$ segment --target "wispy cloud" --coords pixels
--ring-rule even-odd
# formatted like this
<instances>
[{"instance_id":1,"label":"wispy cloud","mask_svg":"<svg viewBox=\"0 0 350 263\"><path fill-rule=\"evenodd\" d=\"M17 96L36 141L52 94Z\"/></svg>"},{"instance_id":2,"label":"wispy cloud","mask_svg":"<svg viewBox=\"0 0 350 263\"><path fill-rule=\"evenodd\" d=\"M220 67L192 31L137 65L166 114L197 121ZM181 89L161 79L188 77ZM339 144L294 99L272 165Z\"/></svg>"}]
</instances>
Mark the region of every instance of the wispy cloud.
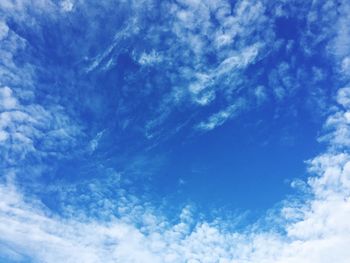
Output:
<instances>
[{"instance_id":1,"label":"wispy cloud","mask_svg":"<svg viewBox=\"0 0 350 263\"><path fill-rule=\"evenodd\" d=\"M209 117L207 121L199 123L196 127L197 128L201 130L211 130L223 124L228 120L232 118L237 115L239 111L243 110L246 104L244 100L242 99L241 99L226 108L225 109L218 112Z\"/></svg>"},{"instance_id":2,"label":"wispy cloud","mask_svg":"<svg viewBox=\"0 0 350 263\"><path fill-rule=\"evenodd\" d=\"M61 213L51 211L39 197L21 185L21 174L30 177L46 174L40 167L45 166L45 162L67 157L85 134L82 127L72 116L72 109L63 105L63 99L46 96L45 91L61 93L52 87L42 91L36 75L41 67L17 61L18 55L26 50L30 42L8 25L11 16L21 21L31 21L33 27L39 27L29 7L30 1L0 1L1 14L8 14L0 24L1 57L0 74L0 159L1 163L0 200L0 259L9 262L94 262L228 262L257 263L325 263L332 262L347 263L350 256L350 220L350 156L348 152L350 144L350 91L348 87L337 90L336 101L329 108L324 135L319 139L328 146L325 151L308 162L309 177L301 186L306 195L295 194L295 200L284 199L280 208L272 209L273 218L263 218L267 224L256 223L241 231L232 229L230 222L217 219L212 221L196 216L191 206L185 206L177 218L170 218L143 196L130 195L120 182L122 175L113 169L105 168L106 180L88 180L76 185L55 185ZM270 87L253 85L243 91L239 86L250 78L244 74L248 67L259 61L268 53L269 43L274 37L271 19L266 15L263 1L239 1L233 6L225 1L179 1L165 4L167 24L160 27L153 26L146 30L141 25L144 5L136 2L131 5L136 11L130 13L141 15L131 25L114 37L105 50L84 59L85 51L80 53L87 75L112 69L120 52L119 47L123 39L143 33L151 47L141 48L134 44L134 59L143 70L156 65L164 71L165 79L155 78L163 92L146 113L145 121L135 126L140 129L141 124L150 130L159 128L173 112L174 108L184 105L189 108L208 106L220 99L225 106L199 120L195 128L204 131L213 130L243 111L252 100L262 103L273 93L277 102L292 93L300 77L289 62L279 63L270 75ZM306 54L311 55L327 39L327 54L335 58L336 70L341 76L342 82L346 82L349 52L348 5L343 3L340 18L334 17L333 0L321 4L313 3L307 18L308 30L300 42ZM74 12L80 6L87 7L82 3L37 1L37 11L42 15L59 14L61 10ZM308 44L307 40L315 36L312 27L321 18L323 25L330 23L340 28L330 40L332 27L322 28L320 34ZM90 152L97 150L104 132L97 133L87 145ZM279 6L273 15L283 16L286 11ZM165 37L166 46L156 46L161 37ZM158 90L150 89L148 98L157 95ZM121 100L119 110L128 111ZM320 9L327 12L327 17L320 17ZM212 64L205 61L215 53ZM317 79L327 78L315 73ZM122 87L130 93L130 86ZM32 165L38 166L36 175ZM129 95L121 92L120 97ZM61 78L52 82L60 83Z\"/></svg>"}]
</instances>

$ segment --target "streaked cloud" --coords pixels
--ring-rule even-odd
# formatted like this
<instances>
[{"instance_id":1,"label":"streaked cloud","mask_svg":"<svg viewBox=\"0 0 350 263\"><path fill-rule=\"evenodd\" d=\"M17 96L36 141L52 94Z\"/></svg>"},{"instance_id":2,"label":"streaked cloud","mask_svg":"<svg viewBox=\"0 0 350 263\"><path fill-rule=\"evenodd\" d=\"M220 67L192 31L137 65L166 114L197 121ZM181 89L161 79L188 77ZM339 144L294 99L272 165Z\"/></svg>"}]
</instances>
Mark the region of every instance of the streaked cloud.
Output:
<instances>
[{"instance_id":1,"label":"streaked cloud","mask_svg":"<svg viewBox=\"0 0 350 263\"><path fill-rule=\"evenodd\" d=\"M156 8L153 1L123 1L112 7L125 16L115 21L99 20L112 2L91 5L78 1L24 1L16 2L0 1L0 14L4 15L0 25L0 261L13 262L164 262L325 263L332 262L347 263L350 256L348 245L350 241L350 154L350 92L348 75L350 47L348 5L345 1L336 8L333 1L312 3L307 9L304 5L300 14L284 1L274 4L263 1L239 1L235 4L225 1L182 1L162 3L156 20L149 13ZM120 164L119 151L125 150L128 163L133 163L131 149L148 148L141 135L158 143L188 126L195 131L209 132L235 118L240 113L273 100L278 105L286 100L293 106L295 95L300 89L324 106L327 117L319 141L326 146L324 151L307 162L308 172L306 180L293 181L292 186L300 190L267 212L267 216L241 230L235 229L229 221L217 218L210 220L196 211L192 205L185 205L176 217L169 216L158 203L154 205L147 195L137 195L131 186L133 181L122 178L129 171L115 168ZM76 10L86 21L85 28L73 28L77 43L65 40L63 51L56 46L46 53L41 49L52 44L44 35L43 22L50 22L63 32L75 23L74 18L61 17L62 10L73 16ZM287 17L290 13L299 19L305 16L307 32L301 32L300 44L276 38L274 18ZM325 82L329 67L340 76L338 80L326 84L337 84L330 93L316 88L311 92L301 84ZM74 157L78 158L71 166L85 165L88 176L81 178L66 168ZM141 157L133 164L138 174L145 173L144 163L157 161ZM308 58L318 53L328 63L324 71L319 64L313 65ZM60 167L69 180L54 177L59 160L65 160ZM272 52L277 62L266 70L264 60ZM290 54L298 44L304 57L300 60ZM53 194L55 210L46 203L43 196ZM104 76L114 88L109 91L98 76ZM67 69L53 63L49 56L56 56L61 64L67 63ZM115 67L118 63L123 66L117 69L133 68L121 76ZM106 151L101 142L112 137L112 143ZM114 24L120 26L112 32L99 31ZM70 61L63 60L60 52L68 52ZM256 76L268 76L264 83L258 82ZM107 127L103 129L88 123L101 123ZM180 185L187 183L185 175L181 175ZM92 41L96 35L106 37L99 41ZM298 66L304 58L310 65ZM98 94L103 94L108 99L99 101ZM277 57L286 51L282 60ZM170 118L175 124L167 125ZM145 26L144 21L154 21ZM52 185L46 182L54 178ZM253 68L261 62L258 70Z\"/></svg>"},{"instance_id":2,"label":"streaked cloud","mask_svg":"<svg viewBox=\"0 0 350 263\"><path fill-rule=\"evenodd\" d=\"M196 127L197 128L201 130L211 130L223 124L228 120L232 118L237 115L239 111L243 110L246 104L244 100L238 100L237 102L229 106L225 109L217 113L216 113L209 117L207 121L199 123Z\"/></svg>"}]
</instances>

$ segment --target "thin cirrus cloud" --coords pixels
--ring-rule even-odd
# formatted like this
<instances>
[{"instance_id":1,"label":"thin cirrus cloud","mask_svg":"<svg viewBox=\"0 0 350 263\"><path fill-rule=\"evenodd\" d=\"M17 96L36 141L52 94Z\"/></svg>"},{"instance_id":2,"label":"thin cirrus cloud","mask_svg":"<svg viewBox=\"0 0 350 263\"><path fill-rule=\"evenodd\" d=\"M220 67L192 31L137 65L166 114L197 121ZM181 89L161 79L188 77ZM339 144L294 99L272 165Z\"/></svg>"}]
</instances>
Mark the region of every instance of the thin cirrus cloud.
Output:
<instances>
[{"instance_id":1,"label":"thin cirrus cloud","mask_svg":"<svg viewBox=\"0 0 350 263\"><path fill-rule=\"evenodd\" d=\"M350 198L350 157L347 153L350 140L350 93L346 81L349 56L348 4L341 4L339 17L332 12L333 1L304 5L300 15L289 3L268 4L263 1L239 1L234 7L225 1L182 1L166 3L161 8L169 11L166 16L158 16L160 23L152 21L153 1L109 3L93 6L80 1L38 1L33 9L30 1L14 2L5 0L0 3L0 8L3 19L0 23L0 111L0 172L0 261L12 262L249 262L253 263L332 262L347 262L350 255L347 245L350 241ZM174 221L143 196L128 192L122 181L124 175L95 160L91 162L104 172L106 178L82 178L82 182L71 182L70 187L64 185L50 186L58 195L57 212L45 205L38 192L46 188L45 179L53 177L61 161L78 156L82 159L95 154L110 132L103 128L87 124L94 121L78 119L88 114L108 124L113 121L135 133L147 134L145 141L167 136L166 126L179 108L196 113L195 118L171 125L169 129L188 126L190 130L210 132L251 108L272 100L278 103L297 94L305 83L316 83L325 79L317 65L312 65L313 78L308 80L297 66L298 58L283 57L270 71L257 71L256 76L267 75L268 79L262 84L250 71L269 56L292 51L296 44L288 45L277 37L273 19L292 15L300 19L307 11L306 30L298 37L305 60L323 48L340 80L340 89L333 88L325 122L324 133L319 140L327 145L326 150L308 162L309 176L303 186L303 194L295 193L295 199L285 199L280 207L271 209L272 216L262 219L263 223L250 224L242 231L232 229L230 223L222 219L210 220L196 216L191 205L185 206ZM121 58L132 71L127 77L115 80L123 93L117 94L101 89L99 75L114 69ZM50 46L43 34L47 20L66 33L58 42L69 47L72 54L66 61L60 60L65 52L56 46L57 53L45 53L42 48ZM106 102L98 97L99 92L105 92L117 106L111 103L112 114L98 115ZM126 16L120 20L97 20L112 7ZM317 93L319 103L326 103L325 92L315 88L308 95L311 102ZM77 17L85 19L87 31L70 28L80 23ZM68 67L58 66L47 57L57 57L61 64L67 63ZM101 42L95 39L100 32L109 36ZM118 23L119 27L111 31L98 31ZM70 34L76 34L77 46L71 43ZM130 115L141 110L146 114L135 118ZM151 21L150 28L141 24L146 21ZM265 14L270 7L273 11L269 16ZM72 96L75 89L79 91L80 95ZM138 45L141 39L145 42L145 46ZM287 46L282 52L280 46Z\"/></svg>"},{"instance_id":2,"label":"thin cirrus cloud","mask_svg":"<svg viewBox=\"0 0 350 263\"><path fill-rule=\"evenodd\" d=\"M207 121L204 121L199 124L195 127L201 130L211 130L223 124L228 120L232 118L236 115L240 113L238 112L243 109L246 104L244 100L240 99L233 104L222 110L221 111L210 116Z\"/></svg>"}]
</instances>

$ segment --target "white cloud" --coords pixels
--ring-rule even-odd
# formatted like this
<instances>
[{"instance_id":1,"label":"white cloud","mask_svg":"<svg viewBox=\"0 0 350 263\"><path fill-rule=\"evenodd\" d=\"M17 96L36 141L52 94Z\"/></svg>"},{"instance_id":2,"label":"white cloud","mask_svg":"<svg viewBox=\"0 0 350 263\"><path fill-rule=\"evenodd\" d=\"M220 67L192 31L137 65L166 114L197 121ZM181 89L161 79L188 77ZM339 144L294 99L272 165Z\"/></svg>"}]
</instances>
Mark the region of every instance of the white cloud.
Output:
<instances>
[{"instance_id":1,"label":"white cloud","mask_svg":"<svg viewBox=\"0 0 350 263\"><path fill-rule=\"evenodd\" d=\"M138 60L138 62L142 65L151 65L159 63L162 61L162 56L154 50L153 50L149 53L147 53L143 52Z\"/></svg>"},{"instance_id":2,"label":"white cloud","mask_svg":"<svg viewBox=\"0 0 350 263\"><path fill-rule=\"evenodd\" d=\"M263 86L259 86L255 88L254 94L256 97L257 103L258 105L261 104L267 100L266 88Z\"/></svg>"},{"instance_id":3,"label":"white cloud","mask_svg":"<svg viewBox=\"0 0 350 263\"><path fill-rule=\"evenodd\" d=\"M122 194L118 200L99 199L94 208L100 213L112 214L114 209L121 211L120 216L113 216L106 220L99 220L92 216L79 213L73 203L64 208L64 215L54 214L35 197L27 195L16 183L15 179L0 183L0 259L20 262L28 257L34 262L156 262L211 262L270 263L326 263L330 262L347 263L350 256L348 245L350 241L350 157L347 153L350 142L350 88L339 89L337 97L339 104L326 122L327 135L322 138L330 145L327 150L309 162L310 176L307 183L311 196L296 203L286 202L275 220L280 223L285 233L276 232L273 227L269 230L262 230L258 224L241 233L225 227L229 222L200 220L192 215L190 207L185 207L176 223L147 205L129 199ZM244 25L258 22L263 19L261 2L255 2L252 6L246 1L240 1L231 17L228 13L226 2L216 2L184 1L185 11L174 6L178 20L174 25L174 31L193 50L195 66L190 71L196 78L188 90L197 96L207 89L215 77L246 66L257 58L259 49L247 44L236 52L224 49L235 41L234 36L252 34L249 28L237 27L237 21ZM1 157L9 166L18 165L27 153L35 153L37 157L55 152L66 153L65 149L73 146L81 130L66 113L64 108L56 104L40 105L29 98L26 104L22 103L22 91L16 84L0 88L0 137ZM198 129L211 130L233 117L245 104L244 100L232 101L226 107L199 124ZM219 54L219 66L209 70L201 61L203 49L198 49L206 46L205 35L212 36ZM214 30L210 24L210 13L215 14L222 25L232 35L232 39ZM95 60L90 69L95 69L102 65L104 60L113 59L112 52L116 46L112 44L109 49ZM12 48L0 52L7 68L18 70L13 60ZM101 192L96 184L90 183L88 192L83 191L82 198L100 198ZM9 78L18 83L31 83L22 80L31 79L29 70ZM14 43L21 38L6 30L0 29L4 37L0 40ZM336 51L344 55L347 46L339 35ZM212 99L205 96L195 98L205 106ZM91 143L91 149L96 149L100 137L99 133ZM1 1L0 7L13 8L13 2ZM201 79L196 71L210 77ZM261 98L261 90L256 89L256 96ZM42 148L37 148L34 141L39 141ZM76 198L76 188L69 197ZM200 35L194 33L199 27ZM8 72L2 69L1 76ZM348 32L344 28L341 34Z\"/></svg>"},{"instance_id":4,"label":"white cloud","mask_svg":"<svg viewBox=\"0 0 350 263\"><path fill-rule=\"evenodd\" d=\"M200 123L196 126L197 129L204 130L206 131L211 130L223 124L228 120L232 118L238 114L240 110L244 108L246 104L244 100L240 99L233 104L222 110L210 116L207 121L204 121Z\"/></svg>"},{"instance_id":5,"label":"white cloud","mask_svg":"<svg viewBox=\"0 0 350 263\"><path fill-rule=\"evenodd\" d=\"M298 202L286 202L274 219L280 223L286 234L274 231L273 227L269 230L263 230L257 225L241 233L225 227L228 222L207 222L194 217L190 207L185 207L180 215L177 223L171 223L165 217L146 205L143 209L138 203L125 203L103 209L118 209L118 206L124 210L120 217L113 217L108 220L98 220L71 210L70 216L52 215L47 208L36 199L21 194L13 182L0 183L0 238L2 245L3 257L9 260L20 262L21 258L29 257L35 262L54 262L58 260L66 262L113 262L118 260L124 262L234 262L257 263L307 263L311 262L324 263L333 261L346 263L350 255L347 245L350 241L350 195L350 155L333 149L334 139L329 139L330 149L309 162L309 170L312 175L308 178L308 187L312 197ZM336 119L338 115L346 115L350 109L345 102L350 95L345 88L338 91L339 102L346 106L328 118L338 120L329 134L337 133L337 129L343 129L341 122L348 123L346 118ZM100 196L97 185L89 188ZM100 213L102 213L101 202L97 201ZM73 193L69 198L77 198Z\"/></svg>"},{"instance_id":6,"label":"white cloud","mask_svg":"<svg viewBox=\"0 0 350 263\"><path fill-rule=\"evenodd\" d=\"M6 23L2 21L0 21L0 41L6 37L8 33L9 29Z\"/></svg>"},{"instance_id":7,"label":"white cloud","mask_svg":"<svg viewBox=\"0 0 350 263\"><path fill-rule=\"evenodd\" d=\"M350 124L350 112L346 110L338 110L337 112L327 118L325 125L325 129L332 131L323 136L318 139L321 141L331 141L333 147L342 148L350 146L350 132L349 128ZM339 90L337 94L337 102L341 105L347 110L350 106L350 88L346 87Z\"/></svg>"},{"instance_id":8,"label":"white cloud","mask_svg":"<svg viewBox=\"0 0 350 263\"><path fill-rule=\"evenodd\" d=\"M0 99L2 112L0 114L0 131L2 135L2 139L0 145L3 154L2 157L4 162L9 165L20 164L30 153L34 153L38 156L45 156L49 151L51 155L60 155L65 154L59 150L75 145L77 135L80 134L80 128L72 122L61 107L52 105L44 107L35 103L27 105L22 105L15 96L11 88L7 87L0 88ZM40 146L36 146L38 143Z\"/></svg>"},{"instance_id":9,"label":"white cloud","mask_svg":"<svg viewBox=\"0 0 350 263\"><path fill-rule=\"evenodd\" d=\"M13 96L13 92L10 88L5 86L0 88L0 106L2 110L10 110L15 109L17 105L17 101L15 97Z\"/></svg>"},{"instance_id":10,"label":"white cloud","mask_svg":"<svg viewBox=\"0 0 350 263\"><path fill-rule=\"evenodd\" d=\"M255 60L258 54L258 43L253 45L245 48L238 53L227 58L223 61L221 63L218 67L215 72L215 76L220 76L230 72L231 71L237 68L244 68Z\"/></svg>"},{"instance_id":11,"label":"white cloud","mask_svg":"<svg viewBox=\"0 0 350 263\"><path fill-rule=\"evenodd\" d=\"M65 0L63 1L62 2L61 0L60 5L63 11L68 12L72 11L74 7L74 2L70 0Z\"/></svg>"},{"instance_id":12,"label":"white cloud","mask_svg":"<svg viewBox=\"0 0 350 263\"><path fill-rule=\"evenodd\" d=\"M341 66L341 70L343 74L348 74L349 71L350 73L350 56L346 56L348 57L343 58Z\"/></svg>"},{"instance_id":13,"label":"white cloud","mask_svg":"<svg viewBox=\"0 0 350 263\"><path fill-rule=\"evenodd\" d=\"M102 131L97 133L95 137L91 140L89 144L89 148L90 152L94 152L98 147L100 141L105 131L105 130Z\"/></svg>"},{"instance_id":14,"label":"white cloud","mask_svg":"<svg viewBox=\"0 0 350 263\"><path fill-rule=\"evenodd\" d=\"M350 88L347 87L347 88L340 89L337 94L337 99L338 103L344 106L345 107L349 107L350 105Z\"/></svg>"},{"instance_id":15,"label":"white cloud","mask_svg":"<svg viewBox=\"0 0 350 263\"><path fill-rule=\"evenodd\" d=\"M135 9L136 15L127 20L125 26L115 34L113 38L111 43L102 52L97 54L94 58L85 57L89 64L86 69L86 73L89 73L93 71L98 69L103 71L108 69L115 65L117 57L120 51L123 41L124 41L138 34L140 29L138 25L139 15L137 12L137 5L133 6L136 10Z\"/></svg>"},{"instance_id":16,"label":"white cloud","mask_svg":"<svg viewBox=\"0 0 350 263\"><path fill-rule=\"evenodd\" d=\"M21 34L5 23L0 22L0 56L1 60L0 73L0 159L6 168L17 169L28 176L35 176L32 168L42 166L42 160L49 156L67 156L66 150L73 148L77 140L78 134L82 135L79 125L76 125L65 109L48 96L38 101L36 97L37 87L42 83L36 83L36 77L35 72L41 67L28 62L18 63L18 55L22 52L29 52L28 40ZM34 31L38 29L37 13L54 17L59 13L56 4L46 0L33 2L29 1L1 1L0 11L6 21L28 22ZM29 157L34 159L30 165L24 165Z\"/></svg>"},{"instance_id":17,"label":"white cloud","mask_svg":"<svg viewBox=\"0 0 350 263\"><path fill-rule=\"evenodd\" d=\"M166 90L164 98L159 107L167 107L169 111L185 102L189 97L194 106L208 106L220 98L224 98L226 104L233 104L235 99L241 95L235 93L245 79L245 72L246 68L266 55L266 47L270 41L273 41L272 28L268 18L265 14L264 5L259 1L248 2L242 1L232 4L228 1L180 1L175 3L167 3L164 11L169 15L169 23L164 28L160 26L157 32L153 27L151 32L156 35L155 39L160 38L157 34L171 29L172 36L171 43L163 55L162 68L164 65L164 71L173 74L169 93L179 95L170 100ZM163 117L157 122L160 126L168 119ZM213 60L208 62L209 57Z\"/></svg>"},{"instance_id":18,"label":"white cloud","mask_svg":"<svg viewBox=\"0 0 350 263\"><path fill-rule=\"evenodd\" d=\"M211 88L211 84L212 86L214 81L212 75L210 75L203 73L196 73L194 77L195 77L196 80L190 84L189 83L188 89L191 95L193 100L197 103L201 105L206 105L208 104L215 99L215 91Z\"/></svg>"},{"instance_id":19,"label":"white cloud","mask_svg":"<svg viewBox=\"0 0 350 263\"><path fill-rule=\"evenodd\" d=\"M55 262L59 260L65 262L113 262L118 260L124 262L233 262L258 263L304 263L312 262L323 263L335 261L341 263L346 263L350 255L347 245L350 241L350 201L349 193L350 189L350 155L332 150L334 140L330 140L330 150L310 161L310 172L315 174L309 178L308 184L313 197L297 204L287 202L282 209L280 221L287 234L282 234L273 230L263 231L257 226L242 233L225 228L226 222L208 222L199 220L192 215L189 207L185 207L179 218L179 222L174 224L150 208L132 208L133 204L126 204L125 210L141 216L142 228L137 227L133 221L126 220L122 217L104 221L82 216L77 217L74 212L68 218L51 214L38 200L23 196L13 183L0 183L0 242L7 245L2 247L3 254L8 260L19 261L27 256L35 262ZM343 101L347 101L350 94L345 89L339 91L340 102L347 106L345 110L334 113L329 119L346 114L350 109ZM347 122L345 118L338 120L331 133L336 133L340 122Z\"/></svg>"},{"instance_id":20,"label":"white cloud","mask_svg":"<svg viewBox=\"0 0 350 263\"><path fill-rule=\"evenodd\" d=\"M192 97L193 101L203 106L209 104L215 100L216 92L216 85L219 85L220 81L228 75L232 73L237 70L243 69L255 60L258 55L258 43L243 49L239 52L232 52L229 57L223 60L216 68L205 73L194 73L193 78L196 80L189 84L188 89ZM224 114L225 110L222 110L223 114Z\"/></svg>"},{"instance_id":21,"label":"white cloud","mask_svg":"<svg viewBox=\"0 0 350 263\"><path fill-rule=\"evenodd\" d=\"M225 229L220 221L216 223L210 223L193 218L190 207L185 207L179 217L179 223L171 224L155 214L144 218L143 224L149 225L147 232L142 231L132 223L125 223L122 218L104 222L88 219L62 218L48 214L39 203L24 199L13 186L1 184L0 193L3 197L0 202L0 240L6 244L11 244L5 256L19 258L19 255L30 257L36 262L57 262L57 259L66 262L113 262L117 260L124 262L232 262L259 263L307 263L311 262L324 263L333 261L346 263L350 255L347 245L350 240L350 224L348 219L350 215L349 179L350 165L350 157L345 154L336 154L328 152L317 157L310 162L310 171L316 175L309 178L309 186L314 197L301 204L286 203L282 210L297 210L287 214L284 220L286 235L272 231L261 231L255 227L243 233ZM141 211L147 214L147 207Z\"/></svg>"},{"instance_id":22,"label":"white cloud","mask_svg":"<svg viewBox=\"0 0 350 263\"><path fill-rule=\"evenodd\" d=\"M337 23L333 25L336 29L334 32L336 32L336 35L332 43L331 48L338 60L341 62L343 58L344 58L350 55L350 30L348 26L346 25L348 25L350 21L349 17L350 11L350 6L348 2L346 1L341 1L340 5L339 6L339 17Z\"/></svg>"}]
</instances>

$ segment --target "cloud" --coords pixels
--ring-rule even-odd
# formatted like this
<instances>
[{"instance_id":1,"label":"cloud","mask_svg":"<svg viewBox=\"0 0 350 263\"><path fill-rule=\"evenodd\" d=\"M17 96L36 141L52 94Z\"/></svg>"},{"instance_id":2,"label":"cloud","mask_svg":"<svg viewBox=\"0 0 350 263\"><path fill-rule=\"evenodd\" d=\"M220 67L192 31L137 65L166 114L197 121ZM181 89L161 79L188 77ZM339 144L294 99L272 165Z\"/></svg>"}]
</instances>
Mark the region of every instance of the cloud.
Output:
<instances>
[{"instance_id":1,"label":"cloud","mask_svg":"<svg viewBox=\"0 0 350 263\"><path fill-rule=\"evenodd\" d=\"M337 93L337 101L325 123L325 135L320 138L328 147L323 153L308 162L310 174L302 189L307 194L283 201L280 209L272 209L273 218L266 218L264 224L257 223L241 231L232 229L229 222L217 219L210 221L196 216L187 205L176 218L169 218L145 199L127 193L120 182L121 174L112 169L105 168L108 180L92 180L75 186L57 185L59 213L51 211L39 197L21 185L21 173L33 177L33 163L39 166L45 165L45 161L63 157L71 153L84 133L67 108L60 104L61 100L43 96L34 73L36 68L30 63L20 66L15 57L27 47L27 41L2 21L0 25L1 56L0 119L0 142L2 175L0 185L0 259L12 262L30 261L36 262L199 262L286 263L332 262L347 263L350 256L348 245L350 241L350 178L350 157L347 153L350 142L350 95L349 88L340 89ZM205 121L200 121L196 128L205 131L214 129L237 115L250 102L239 91L239 79L245 79L244 70L266 55L267 39L271 36L269 18L265 16L263 2L238 1L234 7L225 1L179 1L166 5L173 15L168 19L170 24L171 44L158 61L158 50L151 51L136 49L135 57L142 64L159 64L167 72L176 72L169 79L170 91L161 97L158 110L152 112L158 117L160 110L166 112L153 122L155 127L160 127L171 113L174 105L179 105L189 93L191 101L203 108L221 98L226 106L214 113L210 112ZM87 59L86 74L107 70L114 66L124 39L141 33L138 17L131 26L118 33L107 46L106 50ZM285 62L277 65L275 78L283 89L280 93L275 90L277 98L283 98L298 79L291 78L290 65ZM345 25L347 20L344 16L340 20L341 30L334 41L334 49L336 60L346 67L347 45ZM1 1L2 14L6 11L22 19L30 2L19 2ZM267 93L261 85L253 89L254 100L264 101ZM54 4L48 1L39 1L40 12L56 10ZM91 151L96 150L103 133L98 133L88 144ZM318 13L314 10L309 14L308 22L317 21ZM210 65L204 60L212 53L216 54L215 62ZM314 42L321 43L329 32L327 31ZM164 28L153 28L158 36ZM70 11L72 5L59 6ZM133 7L142 11L142 3ZM38 94L46 99L36 100ZM332 6L331 0L323 6ZM49 91L56 92L51 85Z\"/></svg>"},{"instance_id":2,"label":"cloud","mask_svg":"<svg viewBox=\"0 0 350 263\"><path fill-rule=\"evenodd\" d=\"M347 88L342 88L342 89L338 91L337 95L337 99L338 103L345 107L349 107L350 105L349 95L350 93L350 88L346 87Z\"/></svg>"},{"instance_id":3,"label":"cloud","mask_svg":"<svg viewBox=\"0 0 350 263\"><path fill-rule=\"evenodd\" d=\"M334 260L341 263L346 263L350 255L346 245L350 242L350 224L347 219L350 215L350 181L349 177L350 167L350 156L341 152L334 152L331 141L329 150L309 162L309 172L308 187L311 194L309 198L294 202L286 202L275 216L274 220L278 222L285 231L276 231L273 223L264 231L258 224L242 233L225 227L225 223L220 221L208 222L197 218L193 215L189 206L184 208L179 216L178 222L174 224L148 206L141 208L139 215L143 215L139 227L131 221L126 221L121 217L106 221L101 221L88 217L72 215L67 218L50 214L38 200L25 198L13 184L1 184L0 191L2 198L0 202L0 243L12 245L6 247L7 251L4 255L10 260L20 262L21 257L28 257L37 262L57 262L57 259L66 262L192 262L204 262L295 263L311 262L324 263ZM350 111L349 106L342 113ZM337 94L344 94L343 89ZM129 209L133 206L129 203Z\"/></svg>"},{"instance_id":4,"label":"cloud","mask_svg":"<svg viewBox=\"0 0 350 263\"><path fill-rule=\"evenodd\" d=\"M222 61L218 67L215 71L215 76L219 77L235 69L236 68L244 68L248 65L254 61L258 54L258 45L256 44L245 48L236 55L231 56Z\"/></svg>"},{"instance_id":5,"label":"cloud","mask_svg":"<svg viewBox=\"0 0 350 263\"><path fill-rule=\"evenodd\" d=\"M0 88L0 104L2 108L2 110L8 110L15 109L18 103L16 99L12 94L13 93L11 89L10 88L5 86L5 87Z\"/></svg>"},{"instance_id":6,"label":"cloud","mask_svg":"<svg viewBox=\"0 0 350 263\"><path fill-rule=\"evenodd\" d=\"M266 101L267 99L266 88L263 86L260 86L256 87L256 88L254 92L255 97L256 96L257 103L258 105Z\"/></svg>"},{"instance_id":7,"label":"cloud","mask_svg":"<svg viewBox=\"0 0 350 263\"><path fill-rule=\"evenodd\" d=\"M68 12L72 11L74 7L74 2L69 0L63 0L65 1L61 1L60 4L63 11Z\"/></svg>"},{"instance_id":8,"label":"cloud","mask_svg":"<svg viewBox=\"0 0 350 263\"><path fill-rule=\"evenodd\" d=\"M100 141L105 131L105 130L102 131L97 133L95 137L90 141L89 146L89 150L92 152L94 152L98 147Z\"/></svg>"},{"instance_id":9,"label":"cloud","mask_svg":"<svg viewBox=\"0 0 350 263\"><path fill-rule=\"evenodd\" d=\"M151 65L156 64L162 61L162 58L160 54L158 54L154 49L152 52L148 53L142 53L138 61L141 65Z\"/></svg>"},{"instance_id":10,"label":"cloud","mask_svg":"<svg viewBox=\"0 0 350 263\"><path fill-rule=\"evenodd\" d=\"M147 121L145 125L145 135L150 134L148 122L152 122L154 130L161 130L161 125L166 126L172 118L172 113L184 105L198 111L200 107L209 106L222 99L228 104L233 104L235 99L242 95L235 92L242 87L242 82L246 80L245 72L247 68L266 56L266 48L273 39L271 33L273 29L268 18L265 14L264 5L257 0L247 5L245 1L238 1L235 5L225 1L183 1L179 2L165 2L158 8L162 11L158 15L162 23L151 24L146 29L138 24L133 23L134 27L141 29L137 32L146 32L145 38L141 41L147 40L146 44L141 47L136 45L133 51L133 58L139 65L151 65L157 73L157 84L150 82L153 78L146 78L145 87L150 88L150 93L161 94L154 106L155 110L149 114L151 121ZM143 21L145 15L140 11L138 21ZM141 68L140 73L151 69ZM136 36L129 35L131 40ZM245 88L242 93L249 91ZM155 86L158 90L152 90Z\"/></svg>"},{"instance_id":11,"label":"cloud","mask_svg":"<svg viewBox=\"0 0 350 263\"><path fill-rule=\"evenodd\" d=\"M338 148L342 148L350 146L350 133L349 129L350 119L350 113L347 111L338 110L337 112L327 118L325 125L325 128L334 132L332 132L320 137L319 140L322 141L332 141L332 146ZM347 109L350 105L349 94L350 96L350 89L347 87L339 90L337 94L337 100L340 105Z\"/></svg>"},{"instance_id":12,"label":"cloud","mask_svg":"<svg viewBox=\"0 0 350 263\"><path fill-rule=\"evenodd\" d=\"M58 156L64 154L62 150L74 144L75 138L80 131L78 126L75 126L60 106L52 105L46 105L47 110L42 106L34 103L27 105L21 104L11 88L5 86L0 89L0 99L2 112L0 114L0 131L2 135L2 142L0 146L2 150L1 160L8 165L21 164L31 154L44 157L47 154Z\"/></svg>"},{"instance_id":13,"label":"cloud","mask_svg":"<svg viewBox=\"0 0 350 263\"><path fill-rule=\"evenodd\" d=\"M245 106L246 105L245 101L242 99L237 101L237 102L218 112L209 117L208 120L200 123L196 126L197 129L204 130L206 131L211 130L223 124L228 120L232 118L238 114Z\"/></svg>"},{"instance_id":14,"label":"cloud","mask_svg":"<svg viewBox=\"0 0 350 263\"><path fill-rule=\"evenodd\" d=\"M350 242L350 225L347 219L350 215L350 200L349 196L350 184L349 176L350 168L350 156L342 152L335 152L333 148L334 139L329 139L330 149L309 162L309 170L313 175L308 178L308 186L312 197L296 204L287 202L281 209L278 218L273 219L282 222L283 232L274 230L273 226L267 231L256 226L242 233L225 227L225 222L208 222L194 217L190 207L185 207L180 215L177 223L172 223L156 211L146 206L138 208L130 203L125 203L127 211L138 214L140 224L135 224L134 220L129 221L124 218L129 212L120 217L113 217L107 221L76 214L75 209L70 211L74 212L68 216L54 215L34 197L25 197L12 182L0 184L0 240L2 257L9 261L20 262L27 258L35 262L54 262L58 260L66 262L224 262L264 262L289 263L316 262L320 263L334 261L346 263L350 255L346 245ZM331 114L330 119L347 114L350 109L345 102L349 95L346 89L341 89L338 93L338 101L347 108ZM346 119L340 119L329 134L337 134L337 129L343 129L341 122L346 123ZM93 187L90 191L95 191L99 188Z\"/></svg>"},{"instance_id":15,"label":"cloud","mask_svg":"<svg viewBox=\"0 0 350 263\"><path fill-rule=\"evenodd\" d=\"M346 26L350 21L349 17L350 11L350 7L349 3L345 1L341 1L337 9L340 14L336 24L332 25L334 28L335 36L329 48L331 52L336 58L338 62L339 68L342 72L342 74L349 76L348 71L345 70L348 66L348 61L350 57L350 29Z\"/></svg>"},{"instance_id":16,"label":"cloud","mask_svg":"<svg viewBox=\"0 0 350 263\"><path fill-rule=\"evenodd\" d=\"M0 21L0 41L6 37L8 33L9 30L7 24L2 21Z\"/></svg>"}]
</instances>

